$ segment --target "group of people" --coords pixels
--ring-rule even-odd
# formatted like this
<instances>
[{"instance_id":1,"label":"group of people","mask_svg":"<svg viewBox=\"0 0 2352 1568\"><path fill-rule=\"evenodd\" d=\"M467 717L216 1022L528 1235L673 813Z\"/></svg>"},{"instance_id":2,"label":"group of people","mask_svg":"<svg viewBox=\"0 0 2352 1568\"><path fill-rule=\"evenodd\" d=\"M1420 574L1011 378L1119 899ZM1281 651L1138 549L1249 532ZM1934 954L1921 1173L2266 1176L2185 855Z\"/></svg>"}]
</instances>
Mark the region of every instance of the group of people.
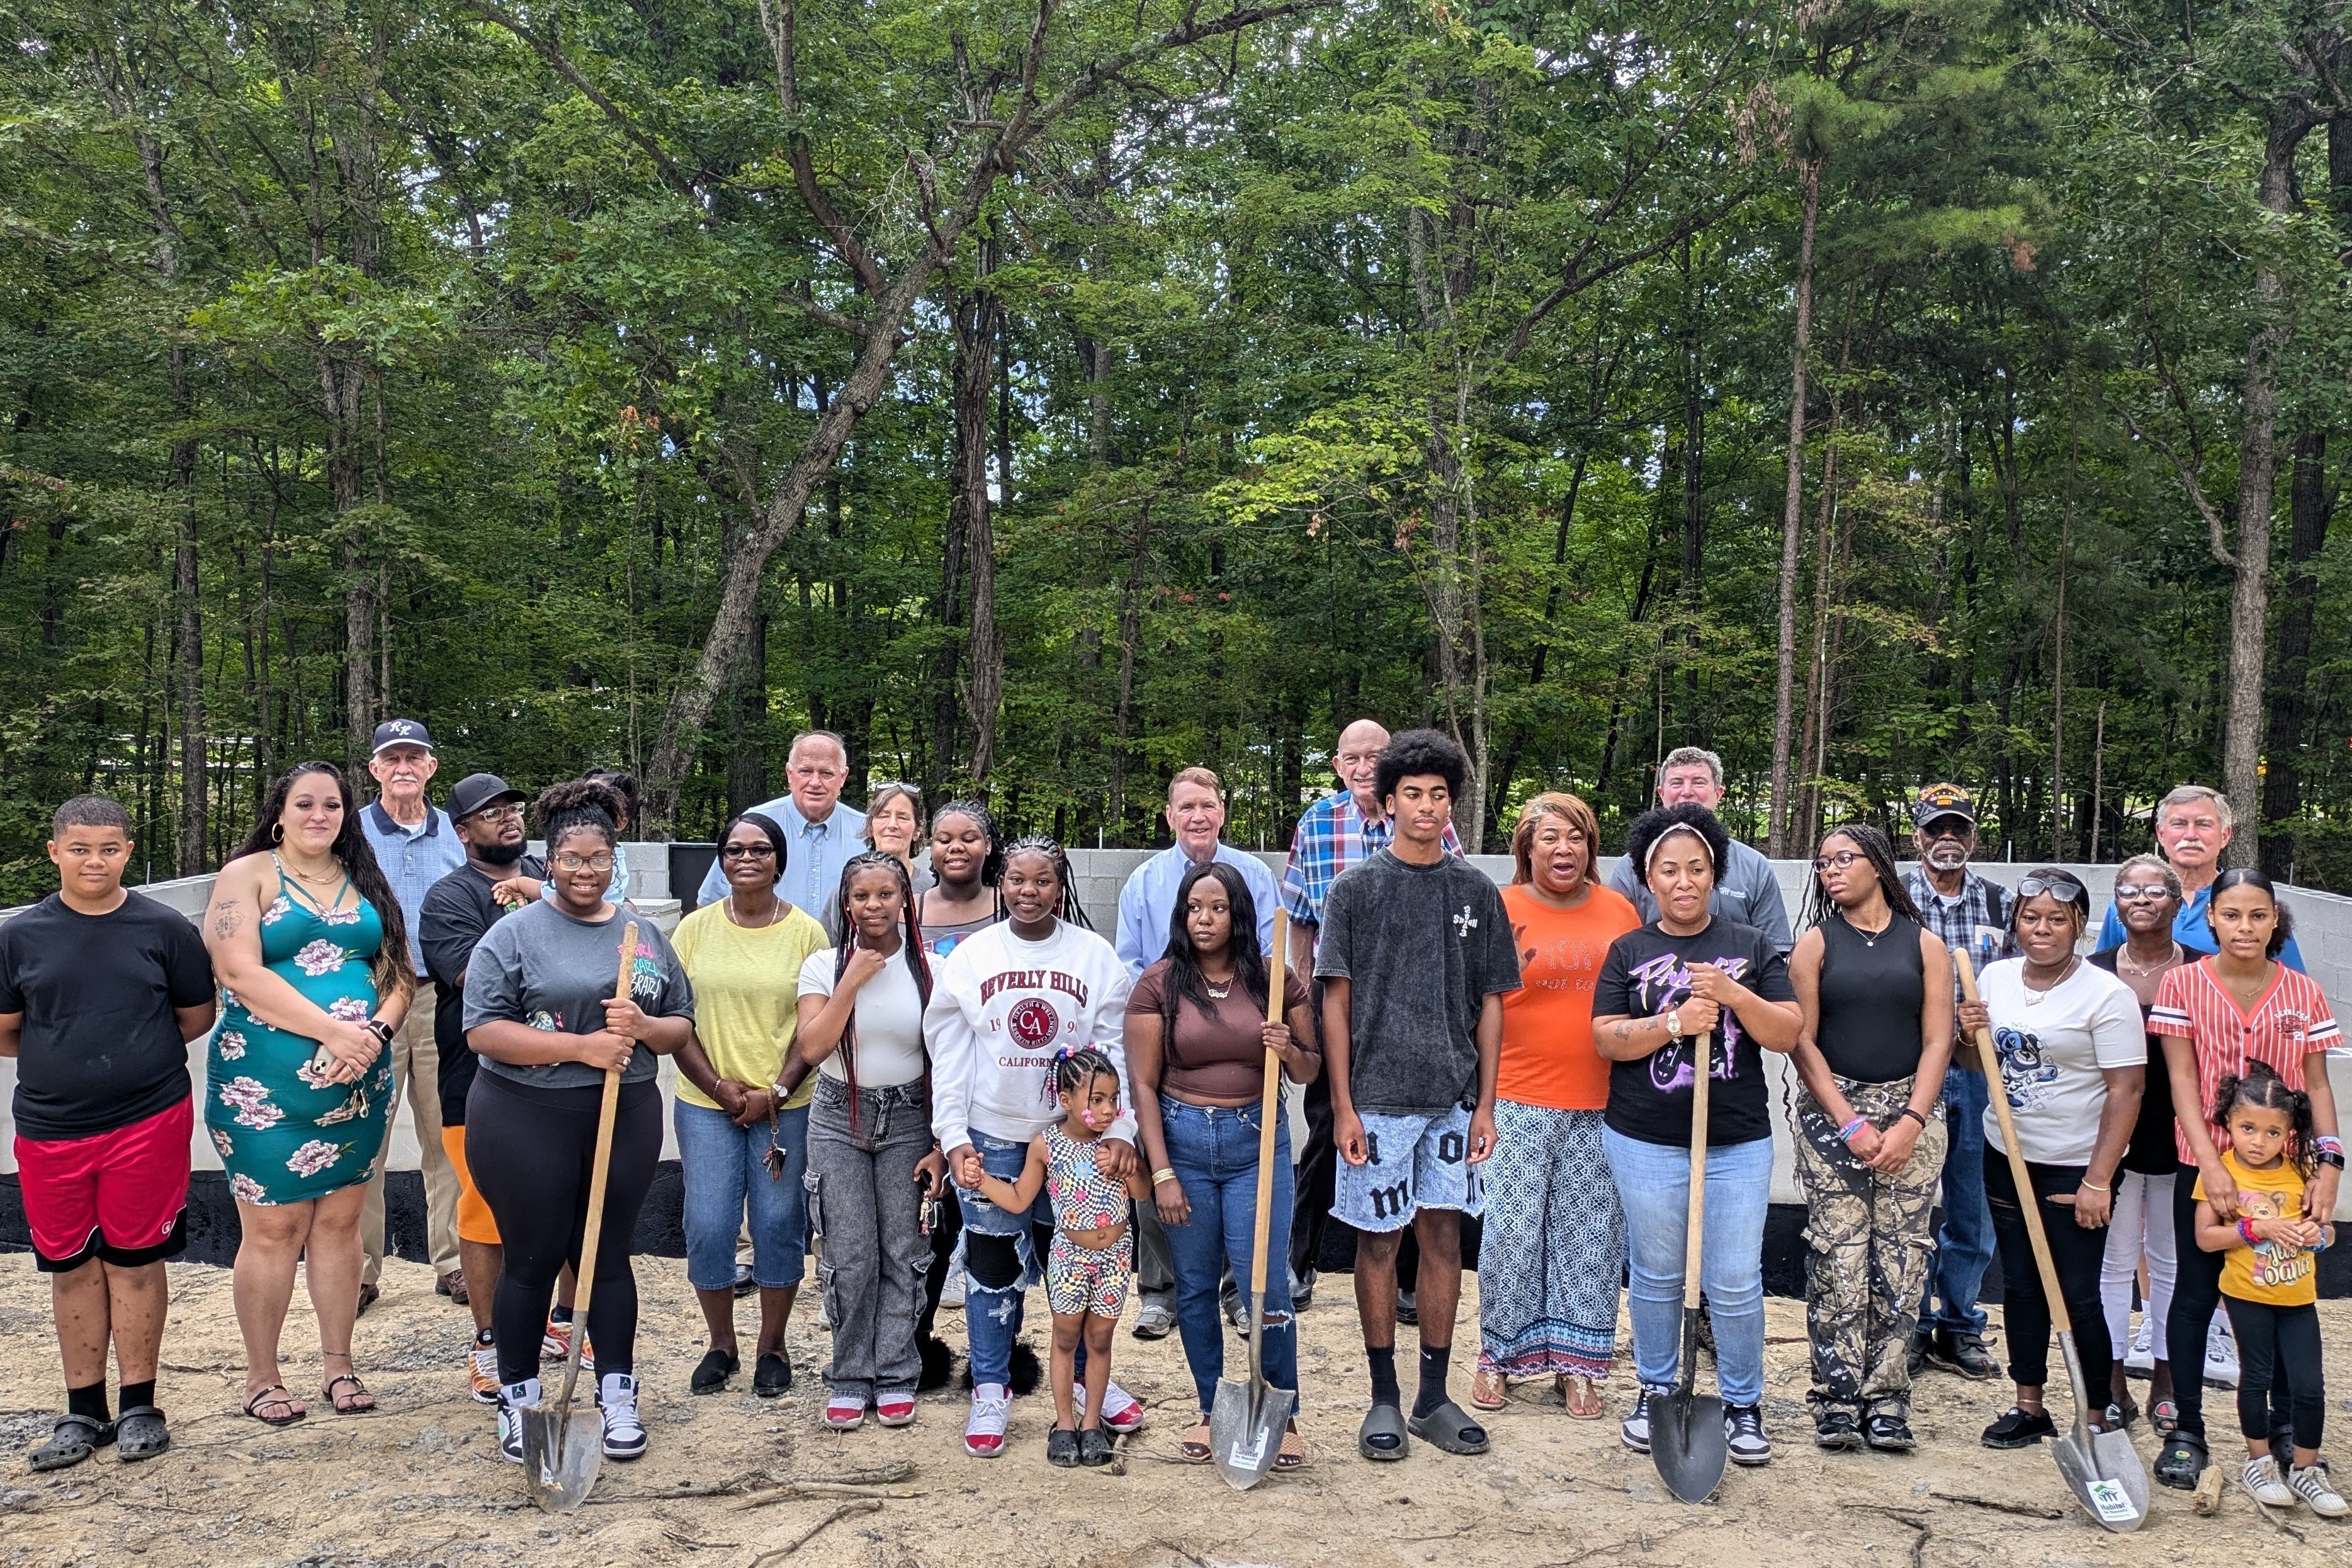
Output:
<instances>
[{"instance_id":1,"label":"group of people","mask_svg":"<svg viewBox=\"0 0 2352 1568\"><path fill-rule=\"evenodd\" d=\"M2021 1212L2037 1203L2103 1426L2139 1419L2126 1377L2133 1299L2151 1348L2159 1480L2191 1487L2210 1461L2198 1362L2219 1308L2235 1329L2244 1486L2263 1501L2345 1514L2324 1462L2315 1282L2344 1160L2324 1063L2340 1034L2267 879L2221 869L2228 802L2191 786L2158 804L2156 855L2120 867L2105 938L2085 957L2089 890L2054 866L2003 888L1974 873L1975 802L1949 783L1919 792L1908 868L1878 828L1845 822L1822 837L1800 936L1766 862L1720 824L1721 762L1697 747L1672 752L1606 885L1595 812L1572 794L1538 793L1518 809L1505 888L1465 859L1450 821L1469 766L1444 734L1349 725L1335 750L1340 789L1305 810L1282 878L1223 842L1223 790L1202 768L1171 782L1170 844L1128 880L1111 938L1089 928L1065 852L1048 838L1001 839L986 807L889 784L849 808L845 747L824 731L794 741L786 795L728 821L696 908L667 936L630 906L621 847L635 785L610 773L553 784L532 803L546 856L527 857L523 793L476 774L434 809L424 727L397 719L377 733L378 801L361 808L338 768L308 763L278 781L198 928L121 886L131 824L112 801L79 797L57 811L58 894L0 928L0 1052L19 1057L17 1155L40 1267L53 1274L68 1404L36 1469L169 1446L152 1381L164 1311L160 1261L181 1249L192 1116L184 1051L210 1031L204 1116L238 1204L247 1415L279 1426L310 1414L278 1376L278 1338L300 1258L321 1334L320 1400L340 1415L373 1407L352 1353L389 1115L404 1082L429 1163L436 1271L478 1324L467 1375L515 1460L543 1364L582 1333L611 1458L641 1455L632 1243L663 1142L656 1058L673 1057L688 1269L709 1333L689 1391L715 1394L741 1371L734 1301L759 1295L752 1391L780 1396L794 1377L784 1333L814 1246L831 1343L822 1422L905 1426L948 1371L934 1328L948 1275L961 1270L971 1387L965 1448L992 1458L1040 1370L1020 1345L1026 1291L1043 1281L1051 1315L1049 1462L1100 1465L1144 1411L1109 1375L1129 1287L1150 1289L1136 1333L1180 1332L1199 1405L1177 1453L1205 1464L1227 1317L1252 1297L1265 1070L1279 1066L1261 1341L1268 1381L1297 1389L1297 1318L1347 1229L1370 1393L1358 1452L1481 1454L1513 1385L1551 1381L1569 1417L1601 1419L1625 1299L1637 1381L1619 1432L1646 1450L1652 1400L1678 1379L1697 1075L1709 1081L1700 1274L1734 1462L1765 1464L1763 1243L1776 1134L1765 1053L1790 1058L1795 1167L1808 1209L1809 1411L1822 1448L1910 1449L1910 1385L1927 1366L1995 1377L1979 1289L1997 1250L2011 1401L1982 1441L2018 1448L2055 1431L2043 1403L2052 1320ZM598 1256L579 1256L606 1073L620 1091ZM1463 1264L1475 1241L1479 1345L1463 1406L1451 1383ZM2030 1194L1989 1105L1998 1074ZM1411 1401L1395 1365L1400 1325L1417 1330ZM570 1322L570 1278L594 1270L587 1321ZM1273 1468L1308 1461L1294 1418ZM1294 1159L1287 1097L1297 1093L1308 1135Z\"/></svg>"}]
</instances>

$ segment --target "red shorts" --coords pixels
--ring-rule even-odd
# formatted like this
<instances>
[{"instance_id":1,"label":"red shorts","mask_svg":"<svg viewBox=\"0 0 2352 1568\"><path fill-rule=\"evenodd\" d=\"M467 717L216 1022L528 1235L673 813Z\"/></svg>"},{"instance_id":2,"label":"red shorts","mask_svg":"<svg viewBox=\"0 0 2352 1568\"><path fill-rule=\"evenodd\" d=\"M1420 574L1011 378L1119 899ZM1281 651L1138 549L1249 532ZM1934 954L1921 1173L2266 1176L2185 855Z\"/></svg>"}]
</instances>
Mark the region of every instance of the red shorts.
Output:
<instances>
[{"instance_id":1,"label":"red shorts","mask_svg":"<svg viewBox=\"0 0 2352 1568\"><path fill-rule=\"evenodd\" d=\"M191 1169L190 1145L194 1113L192 1098L128 1125L84 1138L47 1141L17 1135L14 1144L24 1205L39 1271L68 1272L95 1257L111 1264L133 1268L177 1255L185 1249L184 1217Z\"/></svg>"}]
</instances>

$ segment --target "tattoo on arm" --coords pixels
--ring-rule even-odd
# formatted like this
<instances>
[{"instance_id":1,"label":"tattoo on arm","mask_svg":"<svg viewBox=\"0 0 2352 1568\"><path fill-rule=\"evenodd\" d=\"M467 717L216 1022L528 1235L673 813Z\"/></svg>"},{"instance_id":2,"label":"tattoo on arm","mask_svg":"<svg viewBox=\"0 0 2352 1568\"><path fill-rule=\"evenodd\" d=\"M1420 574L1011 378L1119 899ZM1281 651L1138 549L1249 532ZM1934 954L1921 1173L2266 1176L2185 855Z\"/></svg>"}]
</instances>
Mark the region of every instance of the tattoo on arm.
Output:
<instances>
[{"instance_id":1,"label":"tattoo on arm","mask_svg":"<svg viewBox=\"0 0 2352 1568\"><path fill-rule=\"evenodd\" d=\"M219 906L213 921L212 931L215 937L225 940L235 936L244 927L244 911L238 902L227 902Z\"/></svg>"}]
</instances>

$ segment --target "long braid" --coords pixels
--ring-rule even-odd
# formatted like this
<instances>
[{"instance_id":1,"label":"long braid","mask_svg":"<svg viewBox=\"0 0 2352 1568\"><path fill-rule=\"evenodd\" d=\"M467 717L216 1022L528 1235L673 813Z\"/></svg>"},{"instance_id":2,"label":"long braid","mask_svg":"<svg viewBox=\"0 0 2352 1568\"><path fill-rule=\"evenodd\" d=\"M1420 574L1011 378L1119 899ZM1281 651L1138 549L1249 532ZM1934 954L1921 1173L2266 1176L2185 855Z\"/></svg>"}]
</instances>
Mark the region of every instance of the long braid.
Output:
<instances>
[{"instance_id":1,"label":"long braid","mask_svg":"<svg viewBox=\"0 0 2352 1568\"><path fill-rule=\"evenodd\" d=\"M1895 861L1892 842L1883 830L1864 821L1839 823L1824 831L1822 842L1841 836L1853 842L1874 869L1883 894L1893 913L1924 925L1925 919L1906 888ZM1828 897L1818 872L1813 873L1804 920L1808 925L1820 925L1835 909L1834 902Z\"/></svg>"},{"instance_id":2,"label":"long braid","mask_svg":"<svg viewBox=\"0 0 2352 1568\"><path fill-rule=\"evenodd\" d=\"M898 880L902 904L902 947L917 986L921 1005L927 1008L932 985L927 954L923 953L912 885L903 861L887 851L870 850L852 857L845 865L836 890L836 928L845 934L835 947L835 983L836 991L847 967L855 938L855 926L849 905L850 883L857 873L887 869ZM856 1069L856 1009L853 1005L838 1046L848 1092L851 1131L860 1131L860 1100Z\"/></svg>"}]
</instances>

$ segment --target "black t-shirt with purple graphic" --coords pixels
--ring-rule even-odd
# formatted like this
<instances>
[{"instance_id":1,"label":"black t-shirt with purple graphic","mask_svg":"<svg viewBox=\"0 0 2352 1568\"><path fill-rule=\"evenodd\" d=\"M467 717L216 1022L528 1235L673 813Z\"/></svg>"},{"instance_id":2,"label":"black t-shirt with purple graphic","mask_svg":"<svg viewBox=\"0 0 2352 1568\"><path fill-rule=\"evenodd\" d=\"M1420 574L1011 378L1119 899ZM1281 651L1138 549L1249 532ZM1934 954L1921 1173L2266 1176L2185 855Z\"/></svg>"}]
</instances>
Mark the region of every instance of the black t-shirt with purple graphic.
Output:
<instances>
[{"instance_id":1,"label":"black t-shirt with purple graphic","mask_svg":"<svg viewBox=\"0 0 2352 1568\"><path fill-rule=\"evenodd\" d=\"M1713 964L1768 1001L1794 1001L1785 960L1762 931L1717 918L1698 934L1675 937L1654 923L1616 938L1604 959L1594 994L1594 1016L1656 1017L1679 1007L1691 998L1690 965ZM1646 1143L1688 1146L1696 1040L1681 1038L1636 1061L1612 1062L1604 1124L1623 1136ZM1759 1050L1727 1008L1710 1056L1712 1073L1707 1141L1713 1147L1748 1143L1771 1136L1769 1098Z\"/></svg>"}]
</instances>

